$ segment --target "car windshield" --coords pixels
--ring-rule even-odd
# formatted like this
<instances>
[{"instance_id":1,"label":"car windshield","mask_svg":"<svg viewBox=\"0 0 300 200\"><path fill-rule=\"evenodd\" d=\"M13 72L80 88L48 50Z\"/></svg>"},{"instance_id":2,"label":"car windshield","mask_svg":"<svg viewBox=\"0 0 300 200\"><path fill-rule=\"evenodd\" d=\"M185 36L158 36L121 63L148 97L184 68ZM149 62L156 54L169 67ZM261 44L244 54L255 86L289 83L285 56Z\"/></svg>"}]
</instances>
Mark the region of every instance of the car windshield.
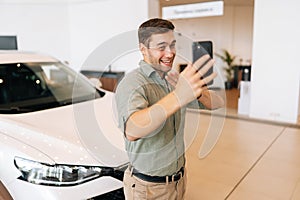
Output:
<instances>
[{"instance_id":1,"label":"car windshield","mask_svg":"<svg viewBox=\"0 0 300 200\"><path fill-rule=\"evenodd\" d=\"M0 64L0 114L11 114L29 112L46 109L57 107L90 100L101 97L104 93L96 89L81 75L72 70L60 62L49 62L45 63L24 63L4 64Z\"/></svg>"}]
</instances>

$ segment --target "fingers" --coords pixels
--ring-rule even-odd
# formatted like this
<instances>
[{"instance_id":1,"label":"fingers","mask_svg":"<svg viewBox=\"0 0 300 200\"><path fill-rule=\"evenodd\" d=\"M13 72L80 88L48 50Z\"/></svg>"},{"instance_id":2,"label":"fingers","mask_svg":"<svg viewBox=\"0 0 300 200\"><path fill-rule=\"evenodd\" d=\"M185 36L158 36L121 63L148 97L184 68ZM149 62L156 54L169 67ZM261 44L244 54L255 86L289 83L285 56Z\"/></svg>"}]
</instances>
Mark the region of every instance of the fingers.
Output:
<instances>
[{"instance_id":1,"label":"fingers","mask_svg":"<svg viewBox=\"0 0 300 200\"><path fill-rule=\"evenodd\" d=\"M217 75L217 73L207 73L213 66L214 62L210 57L209 55L205 55L200 58L193 64L189 63L187 67L180 73L180 77L178 80L180 83L178 87L177 92L182 100L183 102L188 102L188 100L184 101L185 97L190 97L187 99L191 100L189 99L195 98L201 95L202 91L207 88L207 84L213 80ZM181 90L182 88L183 92ZM185 95L180 95L183 94Z\"/></svg>"},{"instance_id":2,"label":"fingers","mask_svg":"<svg viewBox=\"0 0 300 200\"><path fill-rule=\"evenodd\" d=\"M201 57L192 64L190 62L188 65L183 71L182 73L184 74L191 75L196 74L197 71L200 77L204 76L211 67L213 67L214 62L207 53L206 55L205 55Z\"/></svg>"},{"instance_id":3,"label":"fingers","mask_svg":"<svg viewBox=\"0 0 300 200\"><path fill-rule=\"evenodd\" d=\"M205 86L205 88L207 84L214 79L217 75L217 73L213 72L213 73L207 76L201 80L201 87Z\"/></svg>"},{"instance_id":4,"label":"fingers","mask_svg":"<svg viewBox=\"0 0 300 200\"><path fill-rule=\"evenodd\" d=\"M211 67L212 69L214 62L215 61L211 59L208 61L201 67L200 68L198 71L198 74L201 76L199 77L204 77L204 75L208 72Z\"/></svg>"},{"instance_id":5,"label":"fingers","mask_svg":"<svg viewBox=\"0 0 300 200\"><path fill-rule=\"evenodd\" d=\"M194 62L193 67L196 71L199 71L204 64L205 64L210 60L211 60L210 56L207 54L204 55Z\"/></svg>"}]
</instances>

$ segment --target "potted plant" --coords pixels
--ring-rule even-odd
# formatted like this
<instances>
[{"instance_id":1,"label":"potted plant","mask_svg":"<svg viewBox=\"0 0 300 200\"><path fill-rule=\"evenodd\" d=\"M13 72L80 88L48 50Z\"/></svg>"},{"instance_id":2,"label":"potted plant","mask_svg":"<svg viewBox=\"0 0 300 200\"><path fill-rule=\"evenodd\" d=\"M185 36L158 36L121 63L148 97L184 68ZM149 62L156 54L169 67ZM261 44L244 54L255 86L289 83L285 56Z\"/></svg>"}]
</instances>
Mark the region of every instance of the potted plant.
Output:
<instances>
[{"instance_id":1,"label":"potted plant","mask_svg":"<svg viewBox=\"0 0 300 200\"><path fill-rule=\"evenodd\" d=\"M223 49L223 54L220 54L216 53L216 56L222 59L223 62L225 62L224 70L226 74L225 73L226 78L225 85L225 89L231 89L232 87L234 75L234 67L233 63L236 57L236 56L231 55L226 49Z\"/></svg>"}]
</instances>

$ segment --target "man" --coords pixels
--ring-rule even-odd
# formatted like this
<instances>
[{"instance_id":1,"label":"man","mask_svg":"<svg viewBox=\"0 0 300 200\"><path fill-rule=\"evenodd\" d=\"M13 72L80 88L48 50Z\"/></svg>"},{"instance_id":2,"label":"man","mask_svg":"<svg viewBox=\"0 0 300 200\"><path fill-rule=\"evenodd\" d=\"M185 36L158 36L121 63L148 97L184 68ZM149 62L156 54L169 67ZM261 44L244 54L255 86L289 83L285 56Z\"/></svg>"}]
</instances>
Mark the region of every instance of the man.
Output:
<instances>
[{"instance_id":1,"label":"man","mask_svg":"<svg viewBox=\"0 0 300 200\"><path fill-rule=\"evenodd\" d=\"M119 117L119 121L120 127L124 133L126 150L128 153L130 164L129 168L125 171L124 180L124 191L126 199L164 199L168 200L173 199L183 199L185 191L186 179L183 132L185 119L186 107L200 103L204 107L211 109L219 107L223 104L223 100L213 92L207 89L206 84L216 77L215 72L204 78L200 78L212 67L213 62L208 55L203 56L193 64L189 64L182 73L178 74L171 70L176 53L176 41L174 35L174 25L169 21L156 18L144 22L138 29L139 47L144 59L139 63L139 68L127 74L118 85L116 92L116 100Z\"/></svg>"}]
</instances>

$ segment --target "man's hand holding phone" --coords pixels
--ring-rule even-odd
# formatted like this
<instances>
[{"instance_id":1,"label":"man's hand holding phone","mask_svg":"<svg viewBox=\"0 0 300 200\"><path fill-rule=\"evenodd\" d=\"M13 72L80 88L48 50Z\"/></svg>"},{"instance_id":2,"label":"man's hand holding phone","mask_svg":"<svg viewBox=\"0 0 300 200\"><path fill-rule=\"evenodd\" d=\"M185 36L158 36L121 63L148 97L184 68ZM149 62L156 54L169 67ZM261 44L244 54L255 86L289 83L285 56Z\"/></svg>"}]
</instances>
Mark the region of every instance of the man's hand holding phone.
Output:
<instances>
[{"instance_id":1,"label":"man's hand holding phone","mask_svg":"<svg viewBox=\"0 0 300 200\"><path fill-rule=\"evenodd\" d=\"M214 72L205 77L204 76L209 69L213 67L213 60L209 58L211 57L208 55L204 55L193 63L194 64L189 63L185 69L179 74L178 78L177 83L175 86L174 93L181 107L189 103L194 100L201 95L204 88L202 87L206 87L207 83L213 80L213 79L218 75Z\"/></svg>"}]
</instances>

